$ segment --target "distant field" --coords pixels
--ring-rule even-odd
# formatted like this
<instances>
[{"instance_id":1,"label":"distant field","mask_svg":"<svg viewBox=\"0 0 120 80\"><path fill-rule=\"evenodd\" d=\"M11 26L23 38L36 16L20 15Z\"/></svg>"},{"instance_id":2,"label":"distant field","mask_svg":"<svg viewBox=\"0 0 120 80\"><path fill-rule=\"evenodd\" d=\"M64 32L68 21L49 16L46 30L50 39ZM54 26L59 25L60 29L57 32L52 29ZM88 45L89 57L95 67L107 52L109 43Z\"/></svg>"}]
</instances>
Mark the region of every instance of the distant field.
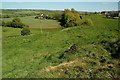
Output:
<instances>
[{"instance_id":1,"label":"distant field","mask_svg":"<svg viewBox=\"0 0 120 80\"><path fill-rule=\"evenodd\" d=\"M35 19L34 16L28 16L26 17L19 17L24 24L29 25L30 28L41 28L45 29L48 28L46 29L51 28L60 28L61 27L58 21L54 20L45 20ZM3 21L8 22L6 21L10 21L14 18L3 18Z\"/></svg>"}]
</instances>

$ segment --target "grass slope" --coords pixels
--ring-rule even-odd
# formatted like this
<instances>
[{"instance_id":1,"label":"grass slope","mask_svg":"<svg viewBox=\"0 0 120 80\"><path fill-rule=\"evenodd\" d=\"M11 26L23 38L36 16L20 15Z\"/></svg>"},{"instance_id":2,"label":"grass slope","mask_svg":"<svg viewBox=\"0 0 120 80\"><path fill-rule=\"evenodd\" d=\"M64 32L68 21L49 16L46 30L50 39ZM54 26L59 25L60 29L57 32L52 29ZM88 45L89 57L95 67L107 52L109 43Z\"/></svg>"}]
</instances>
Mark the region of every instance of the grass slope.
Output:
<instances>
[{"instance_id":1,"label":"grass slope","mask_svg":"<svg viewBox=\"0 0 120 80\"><path fill-rule=\"evenodd\" d=\"M118 32L115 30L118 30L118 26L116 25L118 22L117 20L107 19L105 19L100 16L90 16L93 19L94 23L94 27L86 26L81 26L68 28L63 30L59 29L43 30L43 33L41 33L40 29L31 29L32 34L28 36L21 36L20 33L21 29L8 28L4 27L3 30L3 77L6 78L10 77L11 78L25 78L29 77L34 78L58 78L62 77L69 78L67 77L74 78L78 77L85 78L90 78L95 77L102 78L113 78L119 75L119 70L118 65L119 61L111 58L110 54L103 47L100 43L100 42L104 40L111 41L116 41L118 37ZM64 57L60 58L61 55L65 53L65 51L69 49L72 44L76 44L78 48L78 51L73 54L71 53L67 53ZM106 59L106 63L100 63L101 56L102 57ZM106 65L109 63L114 66L112 67L114 68L110 68ZM112 75L115 71L115 75L113 77ZM88 17L85 18L89 18L89 16Z\"/></svg>"}]
</instances>

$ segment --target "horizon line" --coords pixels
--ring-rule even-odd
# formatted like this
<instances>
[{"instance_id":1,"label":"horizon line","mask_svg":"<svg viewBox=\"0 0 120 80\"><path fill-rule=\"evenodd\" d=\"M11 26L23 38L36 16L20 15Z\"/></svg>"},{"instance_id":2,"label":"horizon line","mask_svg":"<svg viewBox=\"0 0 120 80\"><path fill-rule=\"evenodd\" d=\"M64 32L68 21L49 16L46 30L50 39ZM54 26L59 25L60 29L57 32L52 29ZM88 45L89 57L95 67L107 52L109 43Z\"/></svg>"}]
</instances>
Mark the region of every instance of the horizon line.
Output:
<instances>
[{"instance_id":1,"label":"horizon line","mask_svg":"<svg viewBox=\"0 0 120 80\"><path fill-rule=\"evenodd\" d=\"M20 8L22 9L18 8L20 9L12 8L8 8L4 9L0 9L3 10L42 10L55 11L64 11L66 9L42 9L32 8L34 9L30 8L22 8L24 9ZM120 11L120 10L108 10L96 11L87 11L81 10L77 10L75 11L82 12L96 12L109 11ZM71 9L71 8L70 7L70 9Z\"/></svg>"}]
</instances>

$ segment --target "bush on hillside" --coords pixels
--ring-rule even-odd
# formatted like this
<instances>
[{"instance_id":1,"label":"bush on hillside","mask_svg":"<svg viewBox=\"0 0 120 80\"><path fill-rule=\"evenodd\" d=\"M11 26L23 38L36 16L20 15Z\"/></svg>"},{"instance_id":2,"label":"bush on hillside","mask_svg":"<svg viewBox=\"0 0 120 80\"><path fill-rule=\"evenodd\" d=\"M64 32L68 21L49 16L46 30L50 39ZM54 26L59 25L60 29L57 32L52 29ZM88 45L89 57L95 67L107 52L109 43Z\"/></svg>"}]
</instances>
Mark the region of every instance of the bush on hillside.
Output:
<instances>
[{"instance_id":1,"label":"bush on hillside","mask_svg":"<svg viewBox=\"0 0 120 80\"><path fill-rule=\"evenodd\" d=\"M120 51L120 40L118 40L114 42L104 41L101 42L101 43L107 51L111 53L111 57L116 59L120 59L120 53L119 55Z\"/></svg>"},{"instance_id":2,"label":"bush on hillside","mask_svg":"<svg viewBox=\"0 0 120 80\"><path fill-rule=\"evenodd\" d=\"M5 24L5 22L1 20L0 21L0 26L4 26Z\"/></svg>"},{"instance_id":3,"label":"bush on hillside","mask_svg":"<svg viewBox=\"0 0 120 80\"><path fill-rule=\"evenodd\" d=\"M10 18L12 16L8 15L2 15L2 18Z\"/></svg>"},{"instance_id":4,"label":"bush on hillside","mask_svg":"<svg viewBox=\"0 0 120 80\"><path fill-rule=\"evenodd\" d=\"M5 26L5 22L3 20L2 22L2 26Z\"/></svg>"},{"instance_id":5,"label":"bush on hillside","mask_svg":"<svg viewBox=\"0 0 120 80\"><path fill-rule=\"evenodd\" d=\"M92 20L90 19L86 19L84 22L85 25L92 26L94 25Z\"/></svg>"},{"instance_id":6,"label":"bush on hillside","mask_svg":"<svg viewBox=\"0 0 120 80\"><path fill-rule=\"evenodd\" d=\"M9 27L11 27L11 24L13 24L9 21L10 22L6 22L4 26Z\"/></svg>"},{"instance_id":7,"label":"bush on hillside","mask_svg":"<svg viewBox=\"0 0 120 80\"><path fill-rule=\"evenodd\" d=\"M15 28L23 28L25 25L23 23L19 22L11 22L11 26Z\"/></svg>"},{"instance_id":8,"label":"bush on hillside","mask_svg":"<svg viewBox=\"0 0 120 80\"><path fill-rule=\"evenodd\" d=\"M78 50L78 46L75 44L72 45L66 50L61 54L60 54L58 58L61 59L68 57L72 54L76 54L76 53Z\"/></svg>"},{"instance_id":9,"label":"bush on hillside","mask_svg":"<svg viewBox=\"0 0 120 80\"><path fill-rule=\"evenodd\" d=\"M21 30L21 34L22 36L29 35L30 35L30 29L27 27L26 27Z\"/></svg>"},{"instance_id":10,"label":"bush on hillside","mask_svg":"<svg viewBox=\"0 0 120 80\"><path fill-rule=\"evenodd\" d=\"M12 22L20 22L21 24L21 22L20 18L17 17L13 19Z\"/></svg>"},{"instance_id":11,"label":"bush on hillside","mask_svg":"<svg viewBox=\"0 0 120 80\"><path fill-rule=\"evenodd\" d=\"M70 9L65 9L62 15L60 22L61 22L61 26L68 27L78 26L82 24L82 19L80 18L80 14L76 11L74 9L68 10Z\"/></svg>"},{"instance_id":12,"label":"bush on hillside","mask_svg":"<svg viewBox=\"0 0 120 80\"><path fill-rule=\"evenodd\" d=\"M19 18L14 18L12 21L8 22L5 23L5 26L8 27L18 28L22 28L26 26L27 25L23 24Z\"/></svg>"}]
</instances>

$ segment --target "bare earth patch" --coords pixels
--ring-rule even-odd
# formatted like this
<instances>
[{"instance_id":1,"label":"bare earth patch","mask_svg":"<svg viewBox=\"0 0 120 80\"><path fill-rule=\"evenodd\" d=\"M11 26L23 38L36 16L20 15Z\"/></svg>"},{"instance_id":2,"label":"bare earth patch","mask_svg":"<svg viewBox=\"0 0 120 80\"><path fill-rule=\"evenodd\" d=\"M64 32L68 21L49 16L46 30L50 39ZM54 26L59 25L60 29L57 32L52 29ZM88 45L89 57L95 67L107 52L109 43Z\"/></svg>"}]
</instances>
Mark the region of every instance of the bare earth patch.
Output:
<instances>
[{"instance_id":1,"label":"bare earth patch","mask_svg":"<svg viewBox=\"0 0 120 80\"><path fill-rule=\"evenodd\" d=\"M64 62L56 66L50 66L43 69L41 70L44 71L49 72L49 71L57 69L61 67L65 67L74 66L77 64L80 64L81 62L81 65L85 65L84 64L82 61L78 60L73 60L75 61Z\"/></svg>"}]
</instances>

